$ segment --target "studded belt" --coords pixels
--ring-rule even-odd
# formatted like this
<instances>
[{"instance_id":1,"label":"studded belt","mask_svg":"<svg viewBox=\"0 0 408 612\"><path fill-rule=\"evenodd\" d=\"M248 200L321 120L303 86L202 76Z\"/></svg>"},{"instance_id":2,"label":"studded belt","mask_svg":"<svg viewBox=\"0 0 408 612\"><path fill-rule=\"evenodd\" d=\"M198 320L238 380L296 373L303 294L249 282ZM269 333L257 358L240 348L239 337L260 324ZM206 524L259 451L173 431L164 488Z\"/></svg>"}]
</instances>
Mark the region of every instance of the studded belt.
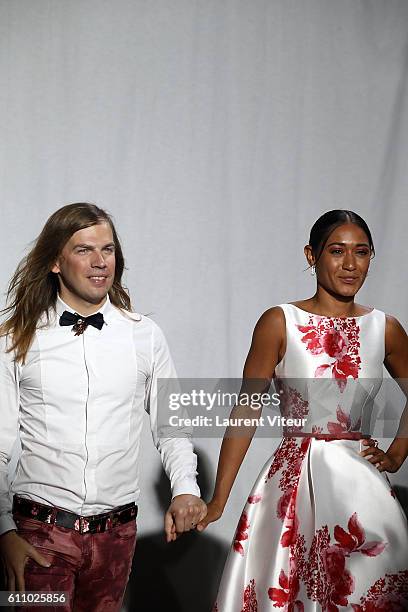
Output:
<instances>
[{"instance_id":1,"label":"studded belt","mask_svg":"<svg viewBox=\"0 0 408 612\"><path fill-rule=\"evenodd\" d=\"M73 513L56 507L43 504L15 495L13 501L13 513L17 513L25 517L31 518L47 524L52 524L74 530L80 533L98 533L107 531L121 524L127 523L136 518L138 509L134 502L115 508L110 511L101 514L84 516Z\"/></svg>"}]
</instances>

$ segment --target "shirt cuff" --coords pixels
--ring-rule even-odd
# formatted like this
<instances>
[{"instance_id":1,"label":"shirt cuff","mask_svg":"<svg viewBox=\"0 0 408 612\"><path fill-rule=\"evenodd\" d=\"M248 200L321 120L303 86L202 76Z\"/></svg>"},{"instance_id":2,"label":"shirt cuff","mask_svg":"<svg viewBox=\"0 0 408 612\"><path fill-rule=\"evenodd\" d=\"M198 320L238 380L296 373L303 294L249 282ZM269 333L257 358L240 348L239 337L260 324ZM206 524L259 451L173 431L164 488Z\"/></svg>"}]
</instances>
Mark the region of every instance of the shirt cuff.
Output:
<instances>
[{"instance_id":1,"label":"shirt cuff","mask_svg":"<svg viewBox=\"0 0 408 612\"><path fill-rule=\"evenodd\" d=\"M190 478L186 477L181 479L177 480L173 487L172 492L172 499L178 495L187 494L194 495L201 498L201 494L195 478Z\"/></svg>"},{"instance_id":2,"label":"shirt cuff","mask_svg":"<svg viewBox=\"0 0 408 612\"><path fill-rule=\"evenodd\" d=\"M0 516L0 536L7 532L11 530L17 530L17 526L14 521L11 513L7 513Z\"/></svg>"}]
</instances>

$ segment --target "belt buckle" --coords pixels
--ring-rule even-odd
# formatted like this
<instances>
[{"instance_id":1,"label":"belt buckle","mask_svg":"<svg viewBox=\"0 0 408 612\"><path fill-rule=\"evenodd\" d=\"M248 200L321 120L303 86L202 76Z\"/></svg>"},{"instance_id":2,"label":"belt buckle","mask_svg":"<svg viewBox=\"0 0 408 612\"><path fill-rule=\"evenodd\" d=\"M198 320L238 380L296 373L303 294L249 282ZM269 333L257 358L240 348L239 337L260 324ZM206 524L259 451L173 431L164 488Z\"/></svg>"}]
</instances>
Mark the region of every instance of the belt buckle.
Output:
<instances>
[{"instance_id":1,"label":"belt buckle","mask_svg":"<svg viewBox=\"0 0 408 612\"><path fill-rule=\"evenodd\" d=\"M75 520L74 526L74 530L79 531L80 535L84 533L89 532L89 520L87 520L87 518L83 516L79 516L79 518Z\"/></svg>"}]
</instances>

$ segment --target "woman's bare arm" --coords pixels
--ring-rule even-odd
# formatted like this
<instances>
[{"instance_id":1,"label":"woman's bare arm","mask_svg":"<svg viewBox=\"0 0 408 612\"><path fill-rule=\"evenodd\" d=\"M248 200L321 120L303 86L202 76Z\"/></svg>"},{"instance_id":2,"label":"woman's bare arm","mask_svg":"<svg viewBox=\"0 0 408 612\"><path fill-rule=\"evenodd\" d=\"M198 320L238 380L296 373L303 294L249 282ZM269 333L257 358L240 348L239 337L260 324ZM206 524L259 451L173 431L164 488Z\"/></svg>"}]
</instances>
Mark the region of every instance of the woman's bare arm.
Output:
<instances>
[{"instance_id":1,"label":"woman's bare arm","mask_svg":"<svg viewBox=\"0 0 408 612\"><path fill-rule=\"evenodd\" d=\"M255 327L251 345L244 368L241 392L246 392L248 389L262 393L268 389L276 366L283 356L285 349L286 338L284 313L280 307L274 307L265 312L261 317ZM245 431L235 432L230 428L226 429L220 451L213 499L209 502L207 515L196 528L201 532L211 522L217 519L221 516L238 472L257 427L245 427ZM243 411L251 411L251 417L256 418L262 410L255 410L250 407L245 409L241 406L235 406L231 413L230 418L243 416Z\"/></svg>"},{"instance_id":2,"label":"woman's bare arm","mask_svg":"<svg viewBox=\"0 0 408 612\"><path fill-rule=\"evenodd\" d=\"M408 337L404 329L397 319L387 315L386 336L386 356L384 364L391 376L396 379L402 390L408 399ZM397 434L387 451L388 455L398 462L400 467L408 455L408 401L407 401L401 418Z\"/></svg>"},{"instance_id":3,"label":"woman's bare arm","mask_svg":"<svg viewBox=\"0 0 408 612\"><path fill-rule=\"evenodd\" d=\"M385 342L385 354L384 365L391 376L395 379L408 399L408 337L404 329L397 319L391 316L387 315L386 319ZM408 456L408 401L407 401L402 415L400 421L397 433L393 441L385 453L380 449L370 445L370 441L364 442L371 446L360 454L363 456L370 457L369 461L377 466L380 471L396 472Z\"/></svg>"}]
</instances>

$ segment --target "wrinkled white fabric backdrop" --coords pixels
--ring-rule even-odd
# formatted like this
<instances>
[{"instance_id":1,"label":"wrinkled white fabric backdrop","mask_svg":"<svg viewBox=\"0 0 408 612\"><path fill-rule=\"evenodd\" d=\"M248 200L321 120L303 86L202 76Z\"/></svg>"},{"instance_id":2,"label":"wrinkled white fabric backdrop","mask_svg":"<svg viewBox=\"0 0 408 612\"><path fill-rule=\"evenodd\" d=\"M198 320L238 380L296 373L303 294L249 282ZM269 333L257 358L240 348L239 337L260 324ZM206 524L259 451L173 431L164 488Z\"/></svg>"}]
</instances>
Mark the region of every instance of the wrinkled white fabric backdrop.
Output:
<instances>
[{"instance_id":1,"label":"wrinkled white fabric backdrop","mask_svg":"<svg viewBox=\"0 0 408 612\"><path fill-rule=\"evenodd\" d=\"M171 0L85 0L4 0L0 1L1 123L1 291L5 291L11 273L50 213L63 204L78 201L93 201L112 212L122 239L128 267L125 278L136 310L152 314L166 332L180 376L201 377L240 376L256 319L270 305L312 296L315 281L306 270L303 252L312 222L330 208L350 208L365 217L373 233L377 254L358 300L394 314L408 327L407 259L408 181L406 150L408 139L407 75L408 63L408 3L404 0ZM264 461L277 443L258 438L249 451L223 519L211 528L212 534L229 543L246 495ZM143 446L143 492L138 533L161 530L161 518L153 487L161 464L146 428ZM198 440L197 448L210 463L213 480L220 440ZM407 467L391 479L404 484Z\"/></svg>"}]
</instances>

